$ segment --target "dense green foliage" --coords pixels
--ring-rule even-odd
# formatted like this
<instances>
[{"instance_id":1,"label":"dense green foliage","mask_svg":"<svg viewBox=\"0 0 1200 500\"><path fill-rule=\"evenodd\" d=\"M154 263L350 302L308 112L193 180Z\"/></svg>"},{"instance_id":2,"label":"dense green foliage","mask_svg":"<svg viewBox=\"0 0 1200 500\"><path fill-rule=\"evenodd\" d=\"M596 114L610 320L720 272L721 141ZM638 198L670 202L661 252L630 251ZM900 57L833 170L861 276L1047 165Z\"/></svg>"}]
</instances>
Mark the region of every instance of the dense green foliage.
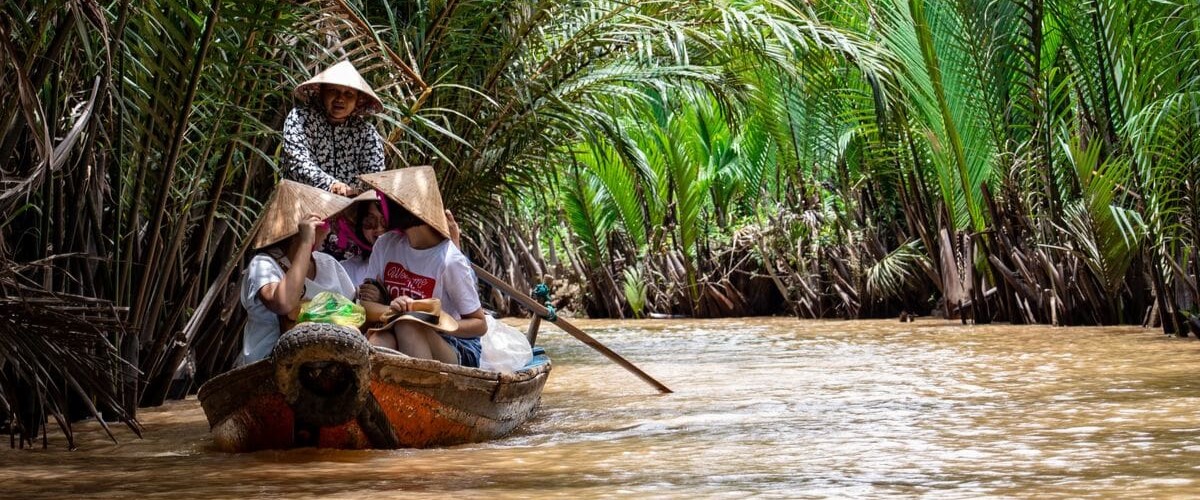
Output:
<instances>
[{"instance_id":1,"label":"dense green foliage","mask_svg":"<svg viewBox=\"0 0 1200 500\"><path fill-rule=\"evenodd\" d=\"M26 409L24 390L61 418L72 391L130 417L137 404L155 404L165 397L177 367L189 359L200 379L227 368L239 344L241 317L234 286L257 209L277 178L278 131L296 83L338 59L351 58L384 98L387 110L377 121L388 142L388 165L434 164L448 204L463 221L471 257L522 288L553 274L569 307L603 316L771 314L847 318L936 312L975 320L1083 324L1158 322L1170 333L1200 326L1198 173L1200 155L1200 4L1190 0L899 0L815 2L778 0L613 2L519 0L236 2L7 0L0 8L0 103L0 258L10 270L5 298L33 290L72 305L85 298L90 319L104 306L116 320L61 322L63 358L30 356L33 343L4 343L0 351L0 414ZM97 378L94 357L120 357L141 374L111 362ZM515 307L487 290L492 307L511 312ZM21 329L8 322L0 336L18 335Z\"/></svg>"},{"instance_id":2,"label":"dense green foliage","mask_svg":"<svg viewBox=\"0 0 1200 500\"><path fill-rule=\"evenodd\" d=\"M798 315L855 317L927 312L934 307L949 317L1068 324L1161 321L1168 332L1197 324L1196 257L1189 249L1196 238L1197 96L1200 80L1196 59L1199 7L1191 2L1105 1L983 1L943 2L890 0L877 2L824 2L791 10L771 4L741 5L761 37L758 44L723 43L721 55L698 49L685 56L694 64L722 67L724 86L716 90L687 83L644 88L651 102L612 101L612 119L629 139L599 144L587 139L564 149L571 158L558 160L562 217L589 285L590 313L618 316L629 309L603 300L620 295L613 278L632 266L648 279L650 310L704 315L758 312L764 281L771 280L784 302L772 310L792 309ZM823 27L824 33L808 44L779 25ZM713 38L738 32L739 23L723 22ZM618 148L631 140L634 151Z\"/></svg>"}]
</instances>

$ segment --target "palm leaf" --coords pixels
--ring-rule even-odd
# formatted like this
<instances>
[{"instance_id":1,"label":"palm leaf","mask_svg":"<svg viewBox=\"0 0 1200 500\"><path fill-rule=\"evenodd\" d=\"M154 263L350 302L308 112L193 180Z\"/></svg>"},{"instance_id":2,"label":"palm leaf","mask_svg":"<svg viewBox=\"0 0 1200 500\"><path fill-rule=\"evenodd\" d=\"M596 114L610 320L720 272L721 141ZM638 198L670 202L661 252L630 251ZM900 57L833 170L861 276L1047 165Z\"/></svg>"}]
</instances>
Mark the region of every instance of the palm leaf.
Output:
<instances>
[{"instance_id":1,"label":"palm leaf","mask_svg":"<svg viewBox=\"0 0 1200 500\"><path fill-rule=\"evenodd\" d=\"M865 286L867 295L879 299L888 299L900 297L907 292L918 288L920 282L925 279L925 272L921 269L931 266L919 240L912 240L894 249L865 270Z\"/></svg>"}]
</instances>

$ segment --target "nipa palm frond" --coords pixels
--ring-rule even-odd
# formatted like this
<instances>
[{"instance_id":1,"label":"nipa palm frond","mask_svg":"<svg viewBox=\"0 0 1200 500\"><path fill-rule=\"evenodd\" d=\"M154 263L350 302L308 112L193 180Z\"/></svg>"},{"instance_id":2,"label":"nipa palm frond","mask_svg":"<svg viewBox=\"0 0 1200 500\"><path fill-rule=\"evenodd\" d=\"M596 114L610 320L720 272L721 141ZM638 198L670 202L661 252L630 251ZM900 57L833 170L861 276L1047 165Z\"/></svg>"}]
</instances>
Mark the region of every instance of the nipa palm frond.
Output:
<instances>
[{"instance_id":1,"label":"nipa palm frond","mask_svg":"<svg viewBox=\"0 0 1200 500\"><path fill-rule=\"evenodd\" d=\"M927 257L922 250L920 240L913 240L896 248L866 270L866 291L869 296L880 299L886 299L901 296L905 291L916 287L919 281L924 275L921 267L930 265Z\"/></svg>"},{"instance_id":2,"label":"nipa palm frond","mask_svg":"<svg viewBox=\"0 0 1200 500\"><path fill-rule=\"evenodd\" d=\"M98 405L111 417L115 416L140 436L140 426L132 416L126 413L117 389L131 382L136 369L121 359L109 339L125 335L124 322L119 310L107 301L78 296L49 293L24 279L12 262L0 262L0 374L0 398L11 415L32 415L23 422L14 416L10 432L20 433L22 445L32 445L31 440L38 432L37 426L44 423L42 409L54 419L67 438L69 447L74 448L74 439L65 405L69 394L77 395L111 438L115 440ZM23 393L33 397L19 397Z\"/></svg>"}]
</instances>

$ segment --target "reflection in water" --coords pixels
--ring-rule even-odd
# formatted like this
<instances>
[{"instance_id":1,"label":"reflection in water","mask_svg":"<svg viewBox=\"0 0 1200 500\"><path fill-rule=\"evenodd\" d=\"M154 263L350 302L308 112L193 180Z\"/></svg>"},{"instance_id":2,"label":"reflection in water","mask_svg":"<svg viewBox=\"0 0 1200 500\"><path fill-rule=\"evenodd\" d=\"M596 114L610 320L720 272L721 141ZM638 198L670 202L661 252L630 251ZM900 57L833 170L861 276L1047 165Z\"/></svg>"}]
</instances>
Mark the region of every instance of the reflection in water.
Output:
<instances>
[{"instance_id":1,"label":"reflection in water","mask_svg":"<svg viewBox=\"0 0 1200 500\"><path fill-rule=\"evenodd\" d=\"M485 444L430 450L368 451L299 450L232 455L212 451L203 415L194 399L142 411L146 440L120 432L121 444L112 444L92 425L81 425L80 452L63 451L61 437L47 450L0 450L0 496L18 498L231 498L236 497L337 498L724 497L754 496L780 498L900 496L973 497L1187 497L1200 495L1199 343L1138 328L969 327L931 320L903 324L892 321L829 322L776 318L700 321L579 322L581 326L676 391L664 396L551 326L540 337L555 363L538 415L509 438Z\"/></svg>"}]
</instances>

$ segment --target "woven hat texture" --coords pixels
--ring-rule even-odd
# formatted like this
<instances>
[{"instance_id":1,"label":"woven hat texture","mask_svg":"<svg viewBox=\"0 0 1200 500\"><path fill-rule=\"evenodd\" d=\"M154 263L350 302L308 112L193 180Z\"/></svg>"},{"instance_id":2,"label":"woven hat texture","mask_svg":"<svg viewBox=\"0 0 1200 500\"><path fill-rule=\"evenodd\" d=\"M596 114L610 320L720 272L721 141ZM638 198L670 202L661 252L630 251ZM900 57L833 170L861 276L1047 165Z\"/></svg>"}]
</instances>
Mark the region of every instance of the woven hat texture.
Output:
<instances>
[{"instance_id":1,"label":"woven hat texture","mask_svg":"<svg viewBox=\"0 0 1200 500\"><path fill-rule=\"evenodd\" d=\"M352 88L361 92L361 97L356 105L355 114L373 114L383 110L382 101L349 60L343 60L297 86L294 92L294 97L301 102L309 103L320 94L321 84L332 84Z\"/></svg>"},{"instance_id":2,"label":"woven hat texture","mask_svg":"<svg viewBox=\"0 0 1200 500\"><path fill-rule=\"evenodd\" d=\"M289 180L282 180L273 193L260 216L252 246L257 249L271 245L298 233L298 225L301 219L311 213L325 219L343 210L352 203L351 199L305 184Z\"/></svg>"},{"instance_id":3,"label":"woven hat texture","mask_svg":"<svg viewBox=\"0 0 1200 500\"><path fill-rule=\"evenodd\" d=\"M406 209L446 238L450 237L449 227L434 168L428 166L417 166L397 169L381 172L359 175L360 179Z\"/></svg>"}]
</instances>

